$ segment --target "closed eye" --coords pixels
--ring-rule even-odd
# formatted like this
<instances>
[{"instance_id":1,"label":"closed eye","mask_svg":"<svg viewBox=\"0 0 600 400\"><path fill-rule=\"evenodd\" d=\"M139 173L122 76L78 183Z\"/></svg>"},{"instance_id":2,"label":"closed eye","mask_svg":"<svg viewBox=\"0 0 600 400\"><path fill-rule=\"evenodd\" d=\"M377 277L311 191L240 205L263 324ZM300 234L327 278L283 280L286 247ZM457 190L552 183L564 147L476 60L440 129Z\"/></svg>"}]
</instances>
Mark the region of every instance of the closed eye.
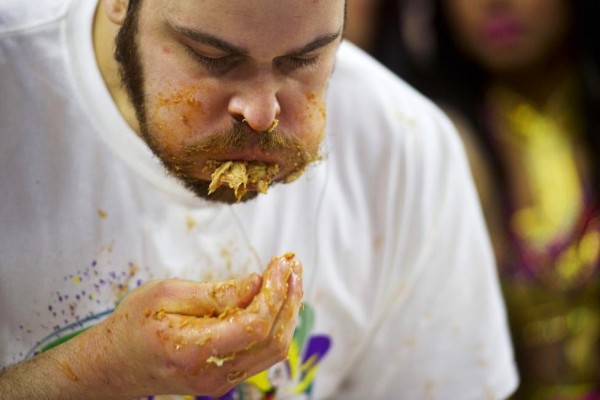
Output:
<instances>
[{"instance_id":1,"label":"closed eye","mask_svg":"<svg viewBox=\"0 0 600 400\"><path fill-rule=\"evenodd\" d=\"M317 64L321 58L319 53L319 55L307 56L306 57L300 56L287 56L279 58L275 60L276 67L283 73L288 73L298 69L309 69L313 66Z\"/></svg>"},{"instance_id":2,"label":"closed eye","mask_svg":"<svg viewBox=\"0 0 600 400\"><path fill-rule=\"evenodd\" d=\"M223 74L227 72L235 66L237 62L239 57L237 56L210 57L203 55L199 53L189 46L185 46L187 53L201 66L208 71L212 73L219 74Z\"/></svg>"}]
</instances>

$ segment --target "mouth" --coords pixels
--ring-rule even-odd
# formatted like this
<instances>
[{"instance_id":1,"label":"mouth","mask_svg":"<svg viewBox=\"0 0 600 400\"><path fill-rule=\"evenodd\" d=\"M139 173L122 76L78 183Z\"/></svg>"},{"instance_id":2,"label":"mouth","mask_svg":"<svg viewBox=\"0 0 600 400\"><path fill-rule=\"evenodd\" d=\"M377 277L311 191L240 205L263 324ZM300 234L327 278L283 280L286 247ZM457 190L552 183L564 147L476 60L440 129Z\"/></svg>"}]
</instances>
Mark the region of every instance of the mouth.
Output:
<instances>
[{"instance_id":1,"label":"mouth","mask_svg":"<svg viewBox=\"0 0 600 400\"><path fill-rule=\"evenodd\" d=\"M258 146L249 146L245 147L221 145L215 143L212 147L206 146L192 146L179 157L162 158L170 172L190 189L200 197L220 202L232 203L250 200L258 195L267 193L268 189L276 183L291 183L300 177L311 162L316 161L318 157L306 151L302 144L278 144L271 149L265 149Z\"/></svg>"},{"instance_id":2,"label":"mouth","mask_svg":"<svg viewBox=\"0 0 600 400\"><path fill-rule=\"evenodd\" d=\"M500 47L507 47L515 44L520 40L524 33L524 28L516 19L509 16L497 16L488 20L481 30L482 36L489 45Z\"/></svg>"},{"instance_id":3,"label":"mouth","mask_svg":"<svg viewBox=\"0 0 600 400\"><path fill-rule=\"evenodd\" d=\"M221 163L229 161L238 162L244 162L252 164L256 164L260 163L267 164L284 164L284 159L280 156L274 155L276 154L262 152L257 150L252 151L234 152L229 152L222 154L215 154L211 155L210 162L221 162Z\"/></svg>"},{"instance_id":4,"label":"mouth","mask_svg":"<svg viewBox=\"0 0 600 400\"><path fill-rule=\"evenodd\" d=\"M283 178L289 168L290 164L295 164L292 154L282 153L265 152L258 149L251 149L253 150L233 151L222 153L215 153L211 154L209 159L199 165L199 169L203 178L207 180L211 179L211 176L215 169L224 163L231 162L235 164L243 164L250 169L272 167L277 166L278 170L272 178L273 181L277 181ZM197 172L198 169L194 168Z\"/></svg>"}]
</instances>

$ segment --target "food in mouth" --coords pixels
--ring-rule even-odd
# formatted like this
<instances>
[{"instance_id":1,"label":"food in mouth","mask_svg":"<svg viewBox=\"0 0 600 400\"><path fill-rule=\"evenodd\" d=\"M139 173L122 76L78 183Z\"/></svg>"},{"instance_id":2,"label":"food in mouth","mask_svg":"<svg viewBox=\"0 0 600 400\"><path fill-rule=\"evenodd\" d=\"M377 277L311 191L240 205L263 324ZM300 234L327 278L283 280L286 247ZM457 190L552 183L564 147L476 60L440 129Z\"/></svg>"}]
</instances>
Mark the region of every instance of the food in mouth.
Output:
<instances>
[{"instance_id":1,"label":"food in mouth","mask_svg":"<svg viewBox=\"0 0 600 400\"><path fill-rule=\"evenodd\" d=\"M227 185L233 190L238 203L246 193L249 186L260 193L266 194L272 180L279 171L280 168L278 164L269 164L261 162L233 161L223 161L208 160L203 169L204 172L211 172L211 182L209 186L208 194L210 195L222 185Z\"/></svg>"}]
</instances>

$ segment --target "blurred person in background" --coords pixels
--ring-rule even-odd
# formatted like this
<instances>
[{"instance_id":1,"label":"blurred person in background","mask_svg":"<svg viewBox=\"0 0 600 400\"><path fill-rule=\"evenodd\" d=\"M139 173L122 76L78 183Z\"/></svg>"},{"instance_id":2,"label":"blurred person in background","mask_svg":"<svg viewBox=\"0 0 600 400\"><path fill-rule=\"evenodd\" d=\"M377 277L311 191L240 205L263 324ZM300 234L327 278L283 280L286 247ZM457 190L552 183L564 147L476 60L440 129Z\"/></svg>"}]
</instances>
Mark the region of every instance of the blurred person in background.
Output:
<instances>
[{"instance_id":1,"label":"blurred person in background","mask_svg":"<svg viewBox=\"0 0 600 400\"><path fill-rule=\"evenodd\" d=\"M383 0L347 0L347 19L343 37L364 50L369 51L374 45L379 35L379 27L373 23L381 12L381 7L384 2Z\"/></svg>"},{"instance_id":2,"label":"blurred person in background","mask_svg":"<svg viewBox=\"0 0 600 400\"><path fill-rule=\"evenodd\" d=\"M600 35L594 26L600 19L599 2L590 0L435 0L431 2L390 0L382 4L379 36L368 50L392 69L443 106L461 132L486 215L498 261L521 375L521 385L515 399L600 399L600 278L598 274L600 241L599 195L600 187L600 85L598 63L600 51Z\"/></svg>"}]
</instances>

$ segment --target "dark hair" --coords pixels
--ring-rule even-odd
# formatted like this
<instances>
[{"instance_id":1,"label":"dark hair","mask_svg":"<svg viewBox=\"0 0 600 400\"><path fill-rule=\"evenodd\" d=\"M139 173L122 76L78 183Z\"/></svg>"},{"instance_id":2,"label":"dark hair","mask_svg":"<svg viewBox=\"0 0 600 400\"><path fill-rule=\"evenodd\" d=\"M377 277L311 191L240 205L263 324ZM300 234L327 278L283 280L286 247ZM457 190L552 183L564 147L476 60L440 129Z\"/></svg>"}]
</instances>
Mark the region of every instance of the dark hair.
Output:
<instances>
[{"instance_id":1,"label":"dark hair","mask_svg":"<svg viewBox=\"0 0 600 400\"><path fill-rule=\"evenodd\" d=\"M382 28L373 54L391 69L429 97L444 104L451 106L463 114L470 121L498 179L500 185L504 185L504 178L498 155L494 151L486 126L483 98L487 77L482 69L463 54L456 42L444 14L443 0L431 0L431 33L434 45L434 52L425 64L415 56L405 41L402 33L406 0L385 0L380 21ZM593 176L596 192L600 190L600 33L596 27L600 17L600 3L596 0L566 0L567 5L572 8L572 35L573 53L578 57L579 75L583 82L583 110L585 138L593 156L589 158L593 165Z\"/></svg>"},{"instance_id":2,"label":"dark hair","mask_svg":"<svg viewBox=\"0 0 600 400\"><path fill-rule=\"evenodd\" d=\"M114 56L119 65L119 70L121 77L121 81L128 94L131 101L135 106L136 114L140 124L145 125L145 114L144 114L143 67L139 59L137 43L138 18L141 0L130 0L124 21L115 39L115 52Z\"/></svg>"}]
</instances>

